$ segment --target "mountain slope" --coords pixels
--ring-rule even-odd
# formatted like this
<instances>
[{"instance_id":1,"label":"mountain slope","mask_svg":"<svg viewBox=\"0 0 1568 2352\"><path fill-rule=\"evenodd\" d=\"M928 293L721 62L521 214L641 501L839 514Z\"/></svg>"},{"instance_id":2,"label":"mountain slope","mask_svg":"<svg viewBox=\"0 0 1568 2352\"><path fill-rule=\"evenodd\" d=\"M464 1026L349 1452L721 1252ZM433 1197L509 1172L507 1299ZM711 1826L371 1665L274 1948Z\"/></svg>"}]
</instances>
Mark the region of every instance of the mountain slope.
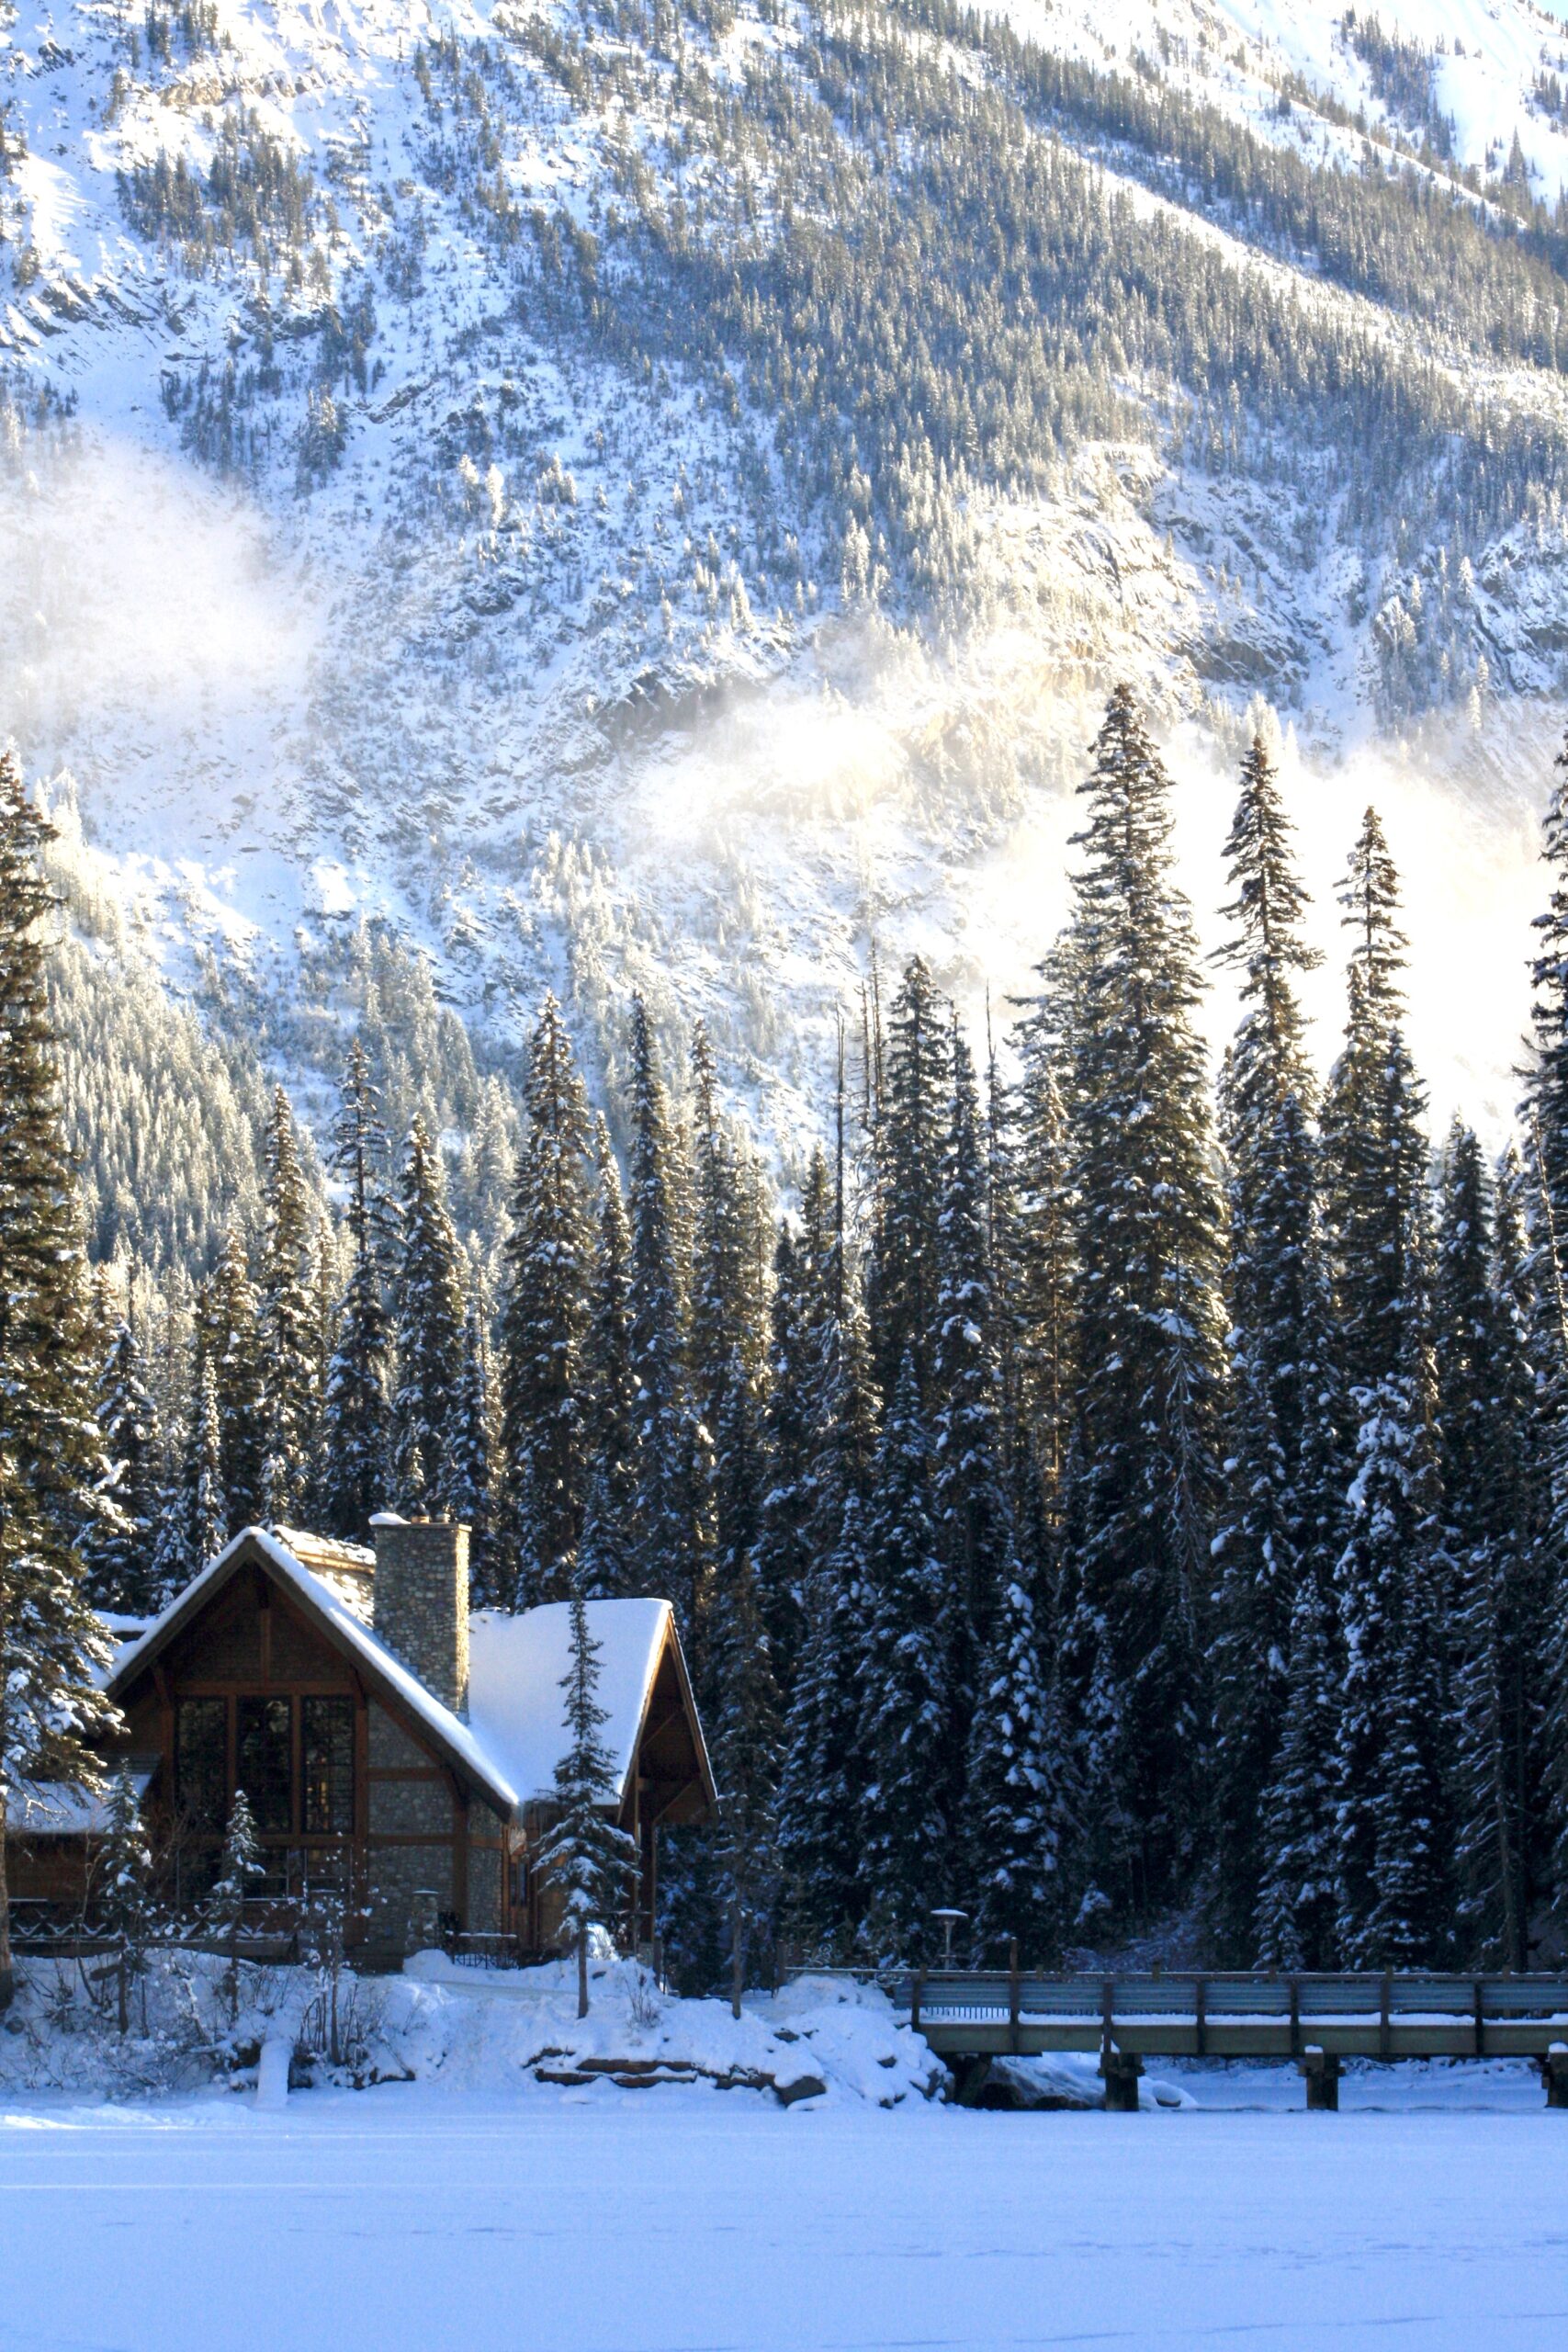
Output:
<instances>
[{"instance_id":1,"label":"mountain slope","mask_svg":"<svg viewBox=\"0 0 1568 2352\"><path fill-rule=\"evenodd\" d=\"M932 0L893 6L118 6L1 17L0 345L7 425L0 468L0 718L33 770L70 769L145 952L187 986L210 956L276 996L308 985L331 1017L278 1032L277 1053L308 1075L350 1016L355 919L371 912L432 953L441 993L502 1048L550 980L601 1069L615 1067L626 988L645 985L668 1020L705 1012L735 1086L761 1095L786 1160L807 1120L834 1009L878 952L924 946L965 1001L1021 985L1054 927L1080 748L1108 679L1134 675L1172 739L1198 904L1214 902L1229 763L1262 698L1293 738L1295 790L1320 901L1373 787L1411 876L1420 1045L1439 1090L1495 1118L1509 1100L1531 878L1529 830L1562 694L1568 305L1568 35L1519 0L1442 0L1371 17L1277 0L1155 0L1112 31L1080 0L977 18Z\"/></svg>"}]
</instances>

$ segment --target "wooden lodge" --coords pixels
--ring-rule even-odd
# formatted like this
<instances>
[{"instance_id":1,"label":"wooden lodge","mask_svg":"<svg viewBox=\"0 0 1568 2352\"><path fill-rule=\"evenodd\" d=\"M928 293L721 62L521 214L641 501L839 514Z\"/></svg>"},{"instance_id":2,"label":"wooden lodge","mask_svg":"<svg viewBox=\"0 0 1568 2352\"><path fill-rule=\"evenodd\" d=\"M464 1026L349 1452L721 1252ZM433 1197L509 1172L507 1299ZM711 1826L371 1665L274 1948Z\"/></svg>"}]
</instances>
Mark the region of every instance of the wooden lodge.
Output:
<instances>
[{"instance_id":1,"label":"wooden lodge","mask_svg":"<svg viewBox=\"0 0 1568 2352\"><path fill-rule=\"evenodd\" d=\"M373 1551L287 1531L245 1530L144 1630L127 1626L106 1685L124 1724L111 1766L129 1758L168 1894L183 1911L196 1910L214 1882L233 1792L243 1787L255 1819L266 1872L256 1892L283 1906L326 1886L349 1898L351 1941L386 1960L442 1939L536 1955L552 1947L558 1909L531 1865L553 1811L554 1768L569 1744L561 1682L569 1659L569 1608L561 1603L517 1614L469 1611L467 1529L387 1517L375 1522ZM643 1868L623 1931L632 1946L652 1940L660 1828L710 1819L715 1788L670 1603L631 1598L588 1603L620 1825L638 1841ZM89 1911L101 1803L56 1785L36 1789L12 1809L6 1841L18 1931L42 1911L59 1922Z\"/></svg>"}]
</instances>

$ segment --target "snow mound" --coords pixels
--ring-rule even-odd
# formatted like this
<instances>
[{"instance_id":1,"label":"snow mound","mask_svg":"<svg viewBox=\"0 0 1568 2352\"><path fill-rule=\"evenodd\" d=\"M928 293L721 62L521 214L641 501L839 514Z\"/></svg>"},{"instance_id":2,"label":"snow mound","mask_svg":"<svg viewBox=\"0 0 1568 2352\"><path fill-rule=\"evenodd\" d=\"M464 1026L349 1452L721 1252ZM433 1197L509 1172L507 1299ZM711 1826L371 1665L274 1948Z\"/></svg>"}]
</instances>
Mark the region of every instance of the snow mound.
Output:
<instances>
[{"instance_id":1,"label":"snow mound","mask_svg":"<svg viewBox=\"0 0 1568 2352\"><path fill-rule=\"evenodd\" d=\"M577 2018L575 1968L561 1962L523 1971L491 1971L457 1965L442 1952L415 1954L387 1988L379 2034L386 2057L409 2075L465 2090L531 2084L549 2095L604 2096L668 2085L701 2091L744 2089L792 2106L807 2102L858 2100L886 2109L945 2091L947 2071L875 1989L819 1977L796 1980L775 1996L748 1994L738 2019L723 2000L679 1998L660 1993L645 1968L626 1961L595 1961L590 1971L591 2010L587 2018Z\"/></svg>"}]
</instances>

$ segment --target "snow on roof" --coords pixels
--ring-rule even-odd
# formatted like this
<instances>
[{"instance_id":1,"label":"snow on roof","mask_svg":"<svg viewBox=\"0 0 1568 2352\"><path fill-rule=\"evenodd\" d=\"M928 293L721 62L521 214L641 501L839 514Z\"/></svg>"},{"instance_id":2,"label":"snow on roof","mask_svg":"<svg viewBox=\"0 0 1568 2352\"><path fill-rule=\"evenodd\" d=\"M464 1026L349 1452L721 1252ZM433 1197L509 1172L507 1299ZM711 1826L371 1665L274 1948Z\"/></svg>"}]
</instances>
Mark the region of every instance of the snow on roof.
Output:
<instances>
[{"instance_id":1,"label":"snow on roof","mask_svg":"<svg viewBox=\"0 0 1568 2352\"><path fill-rule=\"evenodd\" d=\"M248 1544L261 1551L282 1581L293 1588L320 1616L329 1621L346 1646L358 1654L407 1707L480 1782L506 1813L514 1810L519 1800L512 1784L471 1727L441 1703L378 1637L331 1584L304 1566L279 1538L258 1527L244 1528L175 1598L138 1640L120 1655L111 1677L111 1688L123 1682L142 1657L156 1648L175 1620L188 1614L198 1598L223 1576L239 1548Z\"/></svg>"},{"instance_id":2,"label":"snow on roof","mask_svg":"<svg viewBox=\"0 0 1568 2352\"><path fill-rule=\"evenodd\" d=\"M499 1611L476 1611L470 1617L469 1724L524 1801L554 1793L556 1766L570 1745L562 1680L569 1668L570 1604L554 1602L516 1616ZM590 1632L600 1650L597 1700L608 1717L601 1734L614 1768L617 1798L622 1798L672 1613L669 1601L654 1599L593 1600L586 1605Z\"/></svg>"},{"instance_id":3,"label":"snow on roof","mask_svg":"<svg viewBox=\"0 0 1568 2352\"><path fill-rule=\"evenodd\" d=\"M94 1795L69 1782L50 1781L25 1783L12 1792L6 1805L6 1833L25 1836L98 1834L107 1826L107 1792ZM153 1772L149 1769L130 1773L139 1804L143 1799Z\"/></svg>"},{"instance_id":4,"label":"snow on roof","mask_svg":"<svg viewBox=\"0 0 1568 2352\"><path fill-rule=\"evenodd\" d=\"M140 1640L151 1622L145 1612L133 1616L99 1610L96 1614L107 1633L111 1653L107 1666L92 1668L92 1679L96 1689L106 1689L118 1671L118 1664L130 1646Z\"/></svg>"}]
</instances>

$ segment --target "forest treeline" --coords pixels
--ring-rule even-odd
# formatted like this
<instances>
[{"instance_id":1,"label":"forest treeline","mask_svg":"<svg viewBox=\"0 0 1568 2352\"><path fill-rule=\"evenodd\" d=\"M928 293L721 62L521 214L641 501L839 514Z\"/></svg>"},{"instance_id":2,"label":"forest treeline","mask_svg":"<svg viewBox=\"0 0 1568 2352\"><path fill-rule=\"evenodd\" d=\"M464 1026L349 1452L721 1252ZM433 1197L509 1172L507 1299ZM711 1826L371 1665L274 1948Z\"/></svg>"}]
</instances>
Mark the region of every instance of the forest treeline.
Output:
<instances>
[{"instance_id":1,"label":"forest treeline","mask_svg":"<svg viewBox=\"0 0 1568 2352\"><path fill-rule=\"evenodd\" d=\"M258 1222L236 1216L185 1318L144 1328L157 1283L76 1272L72 1375L93 1399L96 1466L60 1480L63 1577L101 1610L147 1612L245 1523L305 1524L359 1540L377 1509L457 1515L471 1523L477 1598L494 1606L653 1589L675 1600L725 1798L718 1837L671 1839L665 1931L688 1979L713 1982L738 1928L756 1971L780 1943L847 1959L929 1956L933 1906L957 1904L976 1955L1047 1964L1177 1927L1217 1960L1286 1965L1526 1964L1559 1951L1568 1883L1568 1666L1562 1645L1568 1415L1568 753L1545 822L1550 898L1535 943L1535 1046L1517 1137L1494 1164L1460 1123L1434 1150L1405 1035L1399 884L1375 811L1368 811L1339 888L1348 956L1345 1039L1325 1080L1310 1065L1297 982L1315 961L1280 780L1260 740L1244 759L1228 842L1227 960L1241 974L1241 1020L1213 1086L1194 1018L1206 983L1190 910L1171 880L1169 781L1127 689L1116 691L1084 779L1070 916L1010 1034L976 1053L919 958L852 1010L820 1148L784 1216L745 1129L722 1113L714 1052L700 1027L672 1071L642 1001L633 1002L619 1153L590 1103L561 1009L547 997L534 1028L503 1227L486 1253L458 1240L448 1152L419 1115L393 1147L362 1035L351 1043L320 1193L286 1092L270 1102ZM12 770L5 822L26 854L44 827Z\"/></svg>"}]
</instances>

